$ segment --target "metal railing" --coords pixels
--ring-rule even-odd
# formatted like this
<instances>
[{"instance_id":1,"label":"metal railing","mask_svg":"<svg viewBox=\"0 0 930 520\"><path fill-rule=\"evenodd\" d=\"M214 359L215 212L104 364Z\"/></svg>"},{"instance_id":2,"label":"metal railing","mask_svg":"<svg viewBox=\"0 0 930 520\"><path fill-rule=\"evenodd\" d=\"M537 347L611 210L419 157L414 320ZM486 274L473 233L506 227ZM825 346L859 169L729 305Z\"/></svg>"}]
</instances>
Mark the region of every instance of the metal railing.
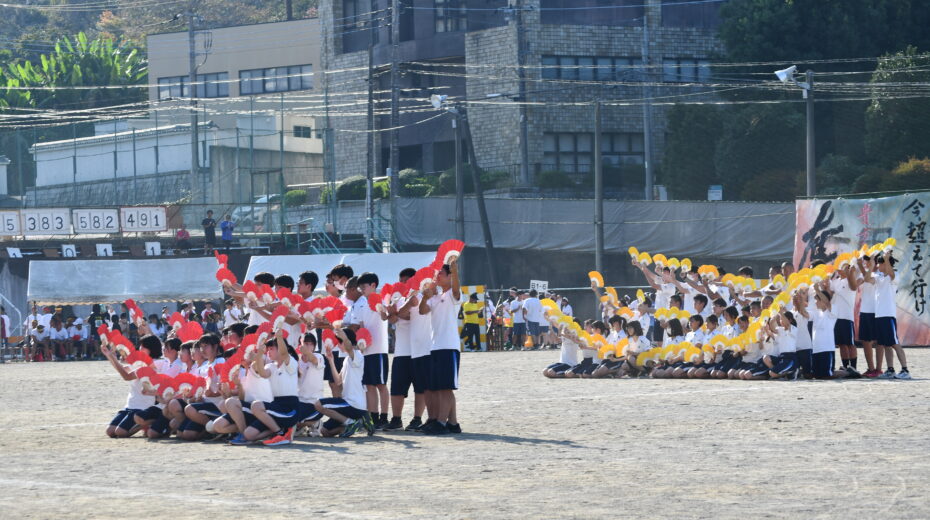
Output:
<instances>
[{"instance_id":1,"label":"metal railing","mask_svg":"<svg viewBox=\"0 0 930 520\"><path fill-rule=\"evenodd\" d=\"M296 239L297 249L299 253L308 252L314 254L337 254L341 253L340 249L325 230L318 227L315 218L311 217L288 225L288 227L296 228ZM307 237L304 241L303 237Z\"/></svg>"}]
</instances>

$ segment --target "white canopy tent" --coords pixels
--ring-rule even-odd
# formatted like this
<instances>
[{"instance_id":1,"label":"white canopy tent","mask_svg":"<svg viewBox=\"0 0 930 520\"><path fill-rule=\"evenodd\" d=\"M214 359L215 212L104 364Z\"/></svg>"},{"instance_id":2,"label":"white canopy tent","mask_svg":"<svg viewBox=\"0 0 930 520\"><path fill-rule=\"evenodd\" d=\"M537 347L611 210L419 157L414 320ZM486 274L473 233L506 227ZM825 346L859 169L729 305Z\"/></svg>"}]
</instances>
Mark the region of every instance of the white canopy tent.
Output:
<instances>
[{"instance_id":1,"label":"white canopy tent","mask_svg":"<svg viewBox=\"0 0 930 520\"><path fill-rule=\"evenodd\" d=\"M29 301L34 301L40 305L75 305L120 303L130 298L140 302L212 301L223 297L222 287L215 277L218 262L212 257L197 258L109 260L34 261L30 263L27 293Z\"/></svg>"},{"instance_id":2,"label":"white canopy tent","mask_svg":"<svg viewBox=\"0 0 930 520\"><path fill-rule=\"evenodd\" d=\"M352 267L356 275L366 272L376 273L381 284L398 282L398 273L404 268L411 267L418 269L429 265L435 257L435 252L416 252L414 253L370 253L348 254L258 256L251 257L246 279L252 279L257 273L267 272L277 275L288 274L296 281L301 272L311 270L318 274L321 280L320 289L327 273L336 265L343 263Z\"/></svg>"}]
</instances>

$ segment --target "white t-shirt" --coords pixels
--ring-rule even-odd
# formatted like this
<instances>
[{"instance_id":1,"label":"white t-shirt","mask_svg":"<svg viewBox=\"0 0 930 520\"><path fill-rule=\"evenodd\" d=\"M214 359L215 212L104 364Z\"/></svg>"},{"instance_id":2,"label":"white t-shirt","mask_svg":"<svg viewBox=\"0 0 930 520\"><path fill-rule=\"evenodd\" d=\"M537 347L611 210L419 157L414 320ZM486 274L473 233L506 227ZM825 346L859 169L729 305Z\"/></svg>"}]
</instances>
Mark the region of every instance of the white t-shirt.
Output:
<instances>
[{"instance_id":1,"label":"white t-shirt","mask_svg":"<svg viewBox=\"0 0 930 520\"><path fill-rule=\"evenodd\" d=\"M670 307L670 298L676 293L676 288L674 284L668 283L661 283L658 290L656 291L654 308L658 309Z\"/></svg>"},{"instance_id":2,"label":"white t-shirt","mask_svg":"<svg viewBox=\"0 0 930 520\"><path fill-rule=\"evenodd\" d=\"M298 361L289 355L290 359L288 363L279 365L276 363L269 363L266 367L271 373L269 380L274 397L289 396L298 396Z\"/></svg>"},{"instance_id":3,"label":"white t-shirt","mask_svg":"<svg viewBox=\"0 0 930 520\"><path fill-rule=\"evenodd\" d=\"M627 351L636 354L644 352L651 348L651 344L649 340L644 336L639 336L635 341L631 341Z\"/></svg>"},{"instance_id":4,"label":"white t-shirt","mask_svg":"<svg viewBox=\"0 0 930 520\"><path fill-rule=\"evenodd\" d=\"M50 337L49 329L45 328L40 332L37 327L36 329L31 329L30 334L36 341L44 341L45 339Z\"/></svg>"},{"instance_id":5,"label":"white t-shirt","mask_svg":"<svg viewBox=\"0 0 930 520\"><path fill-rule=\"evenodd\" d=\"M206 378L209 382L209 390L217 393L219 385L219 375L215 372L220 369L217 365L221 365L225 364L225 358L216 357L213 362L205 361L198 369L197 375ZM221 396L215 396L213 397L205 397L204 401L210 402L218 406L226 399ZM211 367L215 367L213 376L211 377L209 372Z\"/></svg>"},{"instance_id":6,"label":"white t-shirt","mask_svg":"<svg viewBox=\"0 0 930 520\"><path fill-rule=\"evenodd\" d=\"M813 328L812 343L813 353L830 352L836 348L835 342L834 329L837 319L836 315L829 311L824 311L817 309L811 315L813 323Z\"/></svg>"},{"instance_id":7,"label":"white t-shirt","mask_svg":"<svg viewBox=\"0 0 930 520\"><path fill-rule=\"evenodd\" d=\"M692 331L686 334L686 341L690 342L694 346L699 346L705 344L706 342L705 334L701 330Z\"/></svg>"},{"instance_id":8,"label":"white t-shirt","mask_svg":"<svg viewBox=\"0 0 930 520\"><path fill-rule=\"evenodd\" d=\"M875 318L886 317L896 317L896 309L895 297L897 289L897 276L893 279L887 275L880 273L875 273Z\"/></svg>"},{"instance_id":9,"label":"white t-shirt","mask_svg":"<svg viewBox=\"0 0 930 520\"><path fill-rule=\"evenodd\" d=\"M394 324L395 334L395 342L394 357L406 357L411 355L411 323L410 319L398 318ZM410 299L405 297L396 303L398 309L404 306ZM412 313L416 311L418 314L418 310L412 308L408 310Z\"/></svg>"},{"instance_id":10,"label":"white t-shirt","mask_svg":"<svg viewBox=\"0 0 930 520\"><path fill-rule=\"evenodd\" d=\"M782 355L780 354L792 353L796 351L797 345L798 328L794 326L789 325L788 329L780 329L776 336L777 354Z\"/></svg>"},{"instance_id":11,"label":"white t-shirt","mask_svg":"<svg viewBox=\"0 0 930 520\"><path fill-rule=\"evenodd\" d=\"M410 308L410 354L412 359L423 357L430 355L432 343L432 321L431 314L421 315L417 304ZM417 297L422 298L418 293Z\"/></svg>"},{"instance_id":12,"label":"white t-shirt","mask_svg":"<svg viewBox=\"0 0 930 520\"><path fill-rule=\"evenodd\" d=\"M808 327L809 320L799 313L795 313L795 319L797 324L795 338L795 350L798 351L812 349L812 339Z\"/></svg>"},{"instance_id":13,"label":"white t-shirt","mask_svg":"<svg viewBox=\"0 0 930 520\"><path fill-rule=\"evenodd\" d=\"M510 308L512 315L514 324L521 323L525 323L522 311L523 305L523 301L517 299L510 303Z\"/></svg>"},{"instance_id":14,"label":"white t-shirt","mask_svg":"<svg viewBox=\"0 0 930 520\"><path fill-rule=\"evenodd\" d=\"M228 326L232 324L240 321L241 315L240 311L234 307L231 309L225 309L223 314L224 318L224 326Z\"/></svg>"},{"instance_id":15,"label":"white t-shirt","mask_svg":"<svg viewBox=\"0 0 930 520\"><path fill-rule=\"evenodd\" d=\"M349 405L356 409L363 410L367 410L367 403L365 390L362 384L362 378L364 370L364 357L360 352L356 351L351 358L347 355L341 371L341 377L343 382L342 397Z\"/></svg>"},{"instance_id":16,"label":"white t-shirt","mask_svg":"<svg viewBox=\"0 0 930 520\"><path fill-rule=\"evenodd\" d=\"M56 341L64 341L69 339L68 329L64 327L57 329L53 327L49 329L49 336L51 340Z\"/></svg>"},{"instance_id":17,"label":"white t-shirt","mask_svg":"<svg viewBox=\"0 0 930 520\"><path fill-rule=\"evenodd\" d=\"M450 290L442 292L430 298L427 303L430 309L432 336L431 351L449 349L460 350L460 342L457 323L457 302L450 287Z\"/></svg>"},{"instance_id":18,"label":"white t-shirt","mask_svg":"<svg viewBox=\"0 0 930 520\"><path fill-rule=\"evenodd\" d=\"M144 410L155 405L155 396L142 395L143 387L141 380L137 378L130 381L130 390L127 398L126 409Z\"/></svg>"},{"instance_id":19,"label":"white t-shirt","mask_svg":"<svg viewBox=\"0 0 930 520\"><path fill-rule=\"evenodd\" d=\"M306 361L300 360L298 365L300 374L299 377L299 391L298 395L301 402L307 403L311 403L324 397L324 368L326 361L322 355L317 353L310 354L318 360L316 365Z\"/></svg>"},{"instance_id":20,"label":"white t-shirt","mask_svg":"<svg viewBox=\"0 0 930 520\"><path fill-rule=\"evenodd\" d=\"M569 304L565 304L562 308L561 310L564 315L571 317L573 317L573 309L571 305Z\"/></svg>"},{"instance_id":21,"label":"white t-shirt","mask_svg":"<svg viewBox=\"0 0 930 520\"><path fill-rule=\"evenodd\" d=\"M68 338L74 338L75 336L79 337L78 341L83 341L88 339L88 329L82 325L81 329L78 329L77 326L73 326L68 329Z\"/></svg>"},{"instance_id":22,"label":"white t-shirt","mask_svg":"<svg viewBox=\"0 0 930 520\"><path fill-rule=\"evenodd\" d=\"M389 350L388 339L388 323L381 319L380 313L371 309L366 299L365 304L365 310L362 321L361 326L367 328L372 337L372 343L365 351L365 355L384 354L388 354Z\"/></svg>"},{"instance_id":23,"label":"white t-shirt","mask_svg":"<svg viewBox=\"0 0 930 520\"><path fill-rule=\"evenodd\" d=\"M563 337L560 352L560 363L566 364L572 366L578 364L578 355L579 347L575 342L568 338Z\"/></svg>"},{"instance_id":24,"label":"white t-shirt","mask_svg":"<svg viewBox=\"0 0 930 520\"><path fill-rule=\"evenodd\" d=\"M271 402L274 397L269 379L263 377L256 372L251 365L246 369L240 369L240 381L246 401Z\"/></svg>"},{"instance_id":25,"label":"white t-shirt","mask_svg":"<svg viewBox=\"0 0 930 520\"><path fill-rule=\"evenodd\" d=\"M831 299L832 311L838 319L852 321L854 318L854 307L856 292L850 289L848 281L844 278L840 278L831 280L831 288L834 292Z\"/></svg>"},{"instance_id":26,"label":"white t-shirt","mask_svg":"<svg viewBox=\"0 0 930 520\"><path fill-rule=\"evenodd\" d=\"M694 298L699 292L693 288L687 285L683 285L683 289L681 291L683 298L683 306L686 311L691 314L695 314L696 312L694 305ZM707 306L705 306L706 311Z\"/></svg>"},{"instance_id":27,"label":"white t-shirt","mask_svg":"<svg viewBox=\"0 0 930 520\"><path fill-rule=\"evenodd\" d=\"M723 284L718 284L712 283L707 285L710 291L719 295L719 297L729 304L731 300L730 297L730 291L728 287ZM709 301L708 306L712 308L712 301ZM709 300L712 300L713 298L709 296Z\"/></svg>"},{"instance_id":28,"label":"white t-shirt","mask_svg":"<svg viewBox=\"0 0 930 520\"><path fill-rule=\"evenodd\" d=\"M166 375L170 377L175 377L183 371L183 366L180 360L176 358L173 363L166 358L160 358L152 362L157 373Z\"/></svg>"},{"instance_id":29,"label":"white t-shirt","mask_svg":"<svg viewBox=\"0 0 930 520\"><path fill-rule=\"evenodd\" d=\"M860 313L869 313L874 314L876 306L876 288L874 280L870 281L863 281L860 285Z\"/></svg>"},{"instance_id":30,"label":"white t-shirt","mask_svg":"<svg viewBox=\"0 0 930 520\"><path fill-rule=\"evenodd\" d=\"M546 320L543 312L543 308L539 299L538 298L530 297L524 301L523 308L526 312L526 322L544 323Z\"/></svg>"}]
</instances>

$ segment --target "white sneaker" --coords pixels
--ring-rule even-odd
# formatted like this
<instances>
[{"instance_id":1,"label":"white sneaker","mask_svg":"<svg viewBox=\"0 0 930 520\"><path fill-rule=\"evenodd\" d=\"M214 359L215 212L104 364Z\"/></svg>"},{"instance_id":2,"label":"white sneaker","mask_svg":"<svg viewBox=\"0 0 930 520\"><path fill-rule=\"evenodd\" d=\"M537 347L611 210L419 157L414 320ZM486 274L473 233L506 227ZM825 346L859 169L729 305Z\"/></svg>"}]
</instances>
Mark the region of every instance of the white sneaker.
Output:
<instances>
[{"instance_id":1,"label":"white sneaker","mask_svg":"<svg viewBox=\"0 0 930 520\"><path fill-rule=\"evenodd\" d=\"M205 425L205 429L208 433L212 434L216 433L214 426L214 422L215 421L211 420Z\"/></svg>"},{"instance_id":2,"label":"white sneaker","mask_svg":"<svg viewBox=\"0 0 930 520\"><path fill-rule=\"evenodd\" d=\"M880 379L895 379L896 377L895 371L893 369L888 369L876 378Z\"/></svg>"},{"instance_id":3,"label":"white sneaker","mask_svg":"<svg viewBox=\"0 0 930 520\"><path fill-rule=\"evenodd\" d=\"M902 371L893 376L897 379L904 380L912 380L911 376L908 371Z\"/></svg>"}]
</instances>

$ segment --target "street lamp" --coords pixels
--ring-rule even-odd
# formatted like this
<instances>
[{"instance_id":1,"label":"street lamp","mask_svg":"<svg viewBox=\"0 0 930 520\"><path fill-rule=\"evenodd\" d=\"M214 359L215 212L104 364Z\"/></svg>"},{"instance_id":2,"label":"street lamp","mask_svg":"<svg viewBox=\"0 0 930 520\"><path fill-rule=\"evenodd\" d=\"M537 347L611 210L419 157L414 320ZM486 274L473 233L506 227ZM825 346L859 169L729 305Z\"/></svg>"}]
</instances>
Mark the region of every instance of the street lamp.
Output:
<instances>
[{"instance_id":1,"label":"street lamp","mask_svg":"<svg viewBox=\"0 0 930 520\"><path fill-rule=\"evenodd\" d=\"M806 101L806 181L807 185L806 194L809 198L816 195L815 160L815 149L814 138L815 134L814 119L814 94L813 71L809 70L805 73L805 82L798 82L795 76L798 67L792 66L775 72L776 77L783 83L788 84L792 84L802 89L803 97Z\"/></svg>"}]
</instances>

